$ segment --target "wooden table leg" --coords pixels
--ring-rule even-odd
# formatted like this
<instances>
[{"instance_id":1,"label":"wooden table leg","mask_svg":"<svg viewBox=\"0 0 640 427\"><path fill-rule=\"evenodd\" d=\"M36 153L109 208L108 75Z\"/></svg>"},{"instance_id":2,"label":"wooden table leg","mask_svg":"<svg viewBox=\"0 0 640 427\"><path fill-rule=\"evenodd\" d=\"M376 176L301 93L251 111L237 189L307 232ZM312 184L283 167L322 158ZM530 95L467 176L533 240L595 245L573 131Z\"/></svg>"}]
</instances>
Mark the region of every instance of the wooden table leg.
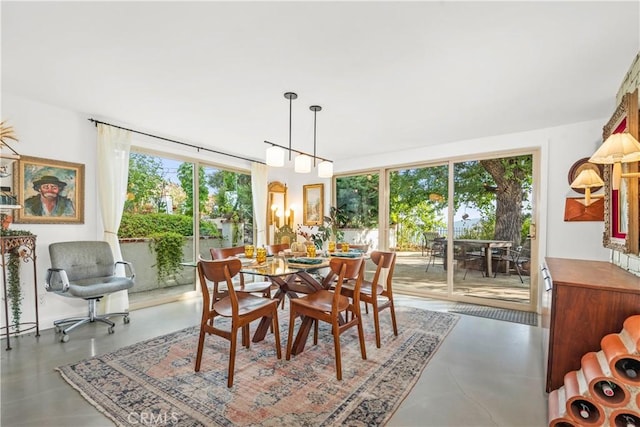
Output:
<instances>
[{"instance_id":1,"label":"wooden table leg","mask_svg":"<svg viewBox=\"0 0 640 427\"><path fill-rule=\"evenodd\" d=\"M272 316L266 316L262 317L254 334L252 341L254 343L262 341L265 337L268 330L272 322Z\"/></svg>"},{"instance_id":2,"label":"wooden table leg","mask_svg":"<svg viewBox=\"0 0 640 427\"><path fill-rule=\"evenodd\" d=\"M314 318L304 316L302 322L302 323L297 334L292 347L292 354L295 355L302 353L304 349L310 331L313 324Z\"/></svg>"}]
</instances>

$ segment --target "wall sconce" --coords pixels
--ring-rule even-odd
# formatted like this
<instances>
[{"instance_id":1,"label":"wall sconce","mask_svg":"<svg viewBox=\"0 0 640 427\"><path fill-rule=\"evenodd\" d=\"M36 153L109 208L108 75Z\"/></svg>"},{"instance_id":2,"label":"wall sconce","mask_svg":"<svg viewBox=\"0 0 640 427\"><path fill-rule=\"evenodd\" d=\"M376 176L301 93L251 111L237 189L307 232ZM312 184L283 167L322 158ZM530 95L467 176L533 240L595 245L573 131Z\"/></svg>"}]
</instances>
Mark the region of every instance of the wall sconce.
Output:
<instances>
[{"instance_id":1,"label":"wall sconce","mask_svg":"<svg viewBox=\"0 0 640 427\"><path fill-rule=\"evenodd\" d=\"M621 178L627 178L640 177L640 173L621 173L621 163L628 163L640 161L640 143L632 135L627 132L621 132L610 135L606 140L591 157L588 161L598 164L613 164L612 189L618 191Z\"/></svg>"},{"instance_id":2,"label":"wall sconce","mask_svg":"<svg viewBox=\"0 0 640 427\"><path fill-rule=\"evenodd\" d=\"M285 220L284 224L290 228L294 227L293 226L294 215L294 211L293 208L288 208L290 209L285 210Z\"/></svg>"},{"instance_id":3,"label":"wall sconce","mask_svg":"<svg viewBox=\"0 0 640 427\"><path fill-rule=\"evenodd\" d=\"M316 160L322 160L318 165L318 177L323 178L329 178L333 176L333 163L329 160L316 156L316 116L317 112L322 110L321 106L315 105L309 106L310 110L314 112L314 146L313 155L298 150L292 149L291 140L292 114L292 100L297 99L297 94L290 92L285 92L284 97L289 100L290 107L289 122L289 144L288 148L268 141L263 141L271 146L266 151L266 165L274 167L283 167L285 163L285 152L288 151L290 162L292 152L298 153L294 162L294 170L298 173L309 173L311 170L311 159L313 159L313 165L316 166Z\"/></svg>"},{"instance_id":4,"label":"wall sconce","mask_svg":"<svg viewBox=\"0 0 640 427\"><path fill-rule=\"evenodd\" d=\"M571 188L578 189L584 189L585 193L585 196L583 204L587 206L591 205L591 188L598 187L602 187L604 184L603 180L600 177L594 170L590 169L586 169L581 171L579 175L575 178L573 182L570 184ZM597 197L602 197L602 195L598 195Z\"/></svg>"}]
</instances>

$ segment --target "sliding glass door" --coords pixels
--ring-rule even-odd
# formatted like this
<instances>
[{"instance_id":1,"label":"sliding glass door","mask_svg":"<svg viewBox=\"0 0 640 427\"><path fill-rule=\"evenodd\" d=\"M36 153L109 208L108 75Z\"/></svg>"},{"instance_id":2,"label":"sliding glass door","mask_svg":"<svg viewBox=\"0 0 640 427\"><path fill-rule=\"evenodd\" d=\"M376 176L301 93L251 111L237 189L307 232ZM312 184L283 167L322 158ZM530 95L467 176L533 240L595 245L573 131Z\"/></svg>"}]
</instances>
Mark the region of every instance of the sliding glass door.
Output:
<instances>
[{"instance_id":1,"label":"sliding glass door","mask_svg":"<svg viewBox=\"0 0 640 427\"><path fill-rule=\"evenodd\" d=\"M476 297L528 304L530 300L530 248L529 231L532 209L532 154L457 162L453 164L453 179L456 211L453 219L452 254L455 271L453 275L453 293L457 296Z\"/></svg>"},{"instance_id":2,"label":"sliding glass door","mask_svg":"<svg viewBox=\"0 0 640 427\"><path fill-rule=\"evenodd\" d=\"M531 267L537 263L532 257L530 231L533 209L533 153L451 161L446 163L387 170L388 197L385 201L389 226L387 234L388 247L397 252L397 261L393 285L398 292L502 306L521 305L532 306Z\"/></svg>"},{"instance_id":3,"label":"sliding glass door","mask_svg":"<svg viewBox=\"0 0 640 427\"><path fill-rule=\"evenodd\" d=\"M388 243L390 248L397 252L396 265L394 276L395 289L412 294L431 293L446 295L448 291L447 284L445 249L445 241L447 234L448 200L448 166L444 164L425 167L406 168L390 171L388 175L389 189L388 212L389 220Z\"/></svg>"}]
</instances>

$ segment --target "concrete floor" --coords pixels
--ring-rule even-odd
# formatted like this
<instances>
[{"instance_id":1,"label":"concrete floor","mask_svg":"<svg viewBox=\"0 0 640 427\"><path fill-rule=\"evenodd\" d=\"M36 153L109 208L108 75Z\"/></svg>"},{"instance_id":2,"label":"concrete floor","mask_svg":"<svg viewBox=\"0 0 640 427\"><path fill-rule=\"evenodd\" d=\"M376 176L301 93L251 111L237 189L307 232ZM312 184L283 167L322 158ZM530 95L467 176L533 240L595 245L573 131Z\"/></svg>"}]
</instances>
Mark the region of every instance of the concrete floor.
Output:
<instances>
[{"instance_id":1,"label":"concrete floor","mask_svg":"<svg viewBox=\"0 0 640 427\"><path fill-rule=\"evenodd\" d=\"M427 366L416 385L389 422L387 426L509 426L547 426L547 406L543 375L542 330L538 327L463 315ZM198 297L132 311L130 324L117 323L115 335L107 335L105 326L92 324L73 332L68 343L62 344L52 329L43 330L39 339L31 335L11 338L12 350L5 351L6 341L1 341L1 426L108 426L113 424L61 378L54 368L199 323L201 304ZM454 303L398 295L396 304L446 312Z\"/></svg>"}]
</instances>

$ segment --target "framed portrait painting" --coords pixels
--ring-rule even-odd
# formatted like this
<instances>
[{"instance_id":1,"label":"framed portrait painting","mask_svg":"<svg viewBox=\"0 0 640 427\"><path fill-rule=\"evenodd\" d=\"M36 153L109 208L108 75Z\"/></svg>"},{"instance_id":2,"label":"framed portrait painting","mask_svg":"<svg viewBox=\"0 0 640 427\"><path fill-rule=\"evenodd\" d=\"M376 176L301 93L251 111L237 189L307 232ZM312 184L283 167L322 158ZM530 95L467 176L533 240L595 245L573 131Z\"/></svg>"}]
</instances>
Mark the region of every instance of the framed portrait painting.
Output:
<instances>
[{"instance_id":1,"label":"framed portrait painting","mask_svg":"<svg viewBox=\"0 0 640 427\"><path fill-rule=\"evenodd\" d=\"M15 223L84 223L84 165L74 163L26 156L22 156L18 162L17 171L14 175L14 186L18 194L18 204L23 207L15 211Z\"/></svg>"},{"instance_id":2,"label":"framed portrait painting","mask_svg":"<svg viewBox=\"0 0 640 427\"><path fill-rule=\"evenodd\" d=\"M303 225L323 225L324 205L324 184L320 184L304 185L303 188Z\"/></svg>"}]
</instances>

